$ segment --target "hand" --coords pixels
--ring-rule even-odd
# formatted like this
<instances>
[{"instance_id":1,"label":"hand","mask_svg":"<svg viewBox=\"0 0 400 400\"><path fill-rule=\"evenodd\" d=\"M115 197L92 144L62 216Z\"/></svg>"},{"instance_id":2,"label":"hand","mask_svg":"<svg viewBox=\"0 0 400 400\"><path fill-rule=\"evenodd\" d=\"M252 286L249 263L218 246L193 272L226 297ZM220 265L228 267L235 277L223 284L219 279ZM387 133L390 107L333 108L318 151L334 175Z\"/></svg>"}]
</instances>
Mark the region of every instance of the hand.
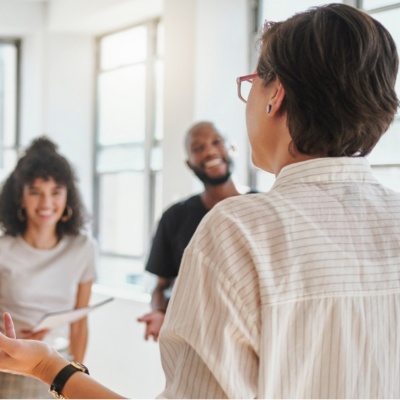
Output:
<instances>
[{"instance_id":1,"label":"hand","mask_svg":"<svg viewBox=\"0 0 400 400\"><path fill-rule=\"evenodd\" d=\"M11 316L6 312L3 317L5 330L5 334L0 333L0 371L35 377L41 380L49 385L53 382L55 377L69 362L44 342L36 340L16 339L15 330ZM98 383L86 374L74 374L73 383L67 382L63 389L66 398L81 399L113 399L122 398L121 396Z\"/></svg>"},{"instance_id":2,"label":"hand","mask_svg":"<svg viewBox=\"0 0 400 400\"><path fill-rule=\"evenodd\" d=\"M34 332L28 329L24 329L19 331L18 338L22 339L39 340L43 340L45 336L49 333L49 329L45 329L38 331Z\"/></svg>"},{"instance_id":3,"label":"hand","mask_svg":"<svg viewBox=\"0 0 400 400\"><path fill-rule=\"evenodd\" d=\"M160 330L164 321L165 315L166 314L159 310L154 310L149 313L137 319L139 322L143 322L146 323L145 340L148 340L150 336L153 336L154 341L158 341L158 338Z\"/></svg>"},{"instance_id":4,"label":"hand","mask_svg":"<svg viewBox=\"0 0 400 400\"><path fill-rule=\"evenodd\" d=\"M5 330L5 334L0 333L0 370L7 372L9 372L33 376L40 379L43 378L43 371L44 367L47 363L46 359L55 353L51 348L42 342L37 340L32 340L16 339L15 329L10 314L5 313L3 317Z\"/></svg>"}]
</instances>

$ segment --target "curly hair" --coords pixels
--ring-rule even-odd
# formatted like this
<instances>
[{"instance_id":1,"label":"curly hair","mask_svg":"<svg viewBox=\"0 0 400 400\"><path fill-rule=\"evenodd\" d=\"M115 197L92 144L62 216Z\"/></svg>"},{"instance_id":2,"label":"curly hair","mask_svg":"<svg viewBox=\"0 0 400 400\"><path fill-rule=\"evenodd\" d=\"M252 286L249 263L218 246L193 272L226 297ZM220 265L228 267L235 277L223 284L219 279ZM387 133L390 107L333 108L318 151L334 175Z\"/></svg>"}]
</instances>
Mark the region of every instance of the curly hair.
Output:
<instances>
[{"instance_id":1,"label":"curly hair","mask_svg":"<svg viewBox=\"0 0 400 400\"><path fill-rule=\"evenodd\" d=\"M56 233L59 239L66 235L78 235L85 224L87 219L87 215L84 207L76 184L77 180L76 176L69 162L62 156L58 153L56 145L46 137L41 137L34 140L23 156L19 160L14 170L5 181L0 194L0 226L5 235L16 236L25 232L27 226L25 218L19 218L18 215L21 211L20 207L24 186L32 184L36 179L40 178L44 180L54 179L55 182L66 187L67 191L67 201L65 214L68 208L72 209L72 216L66 221L59 220L56 227Z\"/></svg>"},{"instance_id":2,"label":"curly hair","mask_svg":"<svg viewBox=\"0 0 400 400\"><path fill-rule=\"evenodd\" d=\"M293 145L298 152L303 154L335 157L344 156L365 156L371 151L392 122L399 104L395 89L395 85L399 61L395 43L389 32L377 21L365 13L352 7L342 4L331 4L312 8L305 12L297 14L283 22L267 22L261 38L261 52L258 63L257 72L266 86L278 76L286 93L282 112L287 112L287 122Z\"/></svg>"}]
</instances>

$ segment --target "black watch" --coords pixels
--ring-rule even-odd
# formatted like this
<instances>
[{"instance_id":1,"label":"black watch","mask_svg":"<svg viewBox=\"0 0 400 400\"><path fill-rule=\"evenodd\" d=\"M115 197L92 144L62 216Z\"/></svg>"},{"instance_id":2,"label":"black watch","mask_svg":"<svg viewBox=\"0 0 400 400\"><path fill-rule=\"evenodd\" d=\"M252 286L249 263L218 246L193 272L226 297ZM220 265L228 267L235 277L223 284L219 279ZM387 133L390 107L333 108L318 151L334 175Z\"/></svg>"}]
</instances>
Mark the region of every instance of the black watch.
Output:
<instances>
[{"instance_id":1,"label":"black watch","mask_svg":"<svg viewBox=\"0 0 400 400\"><path fill-rule=\"evenodd\" d=\"M56 376L49 390L49 391L55 398L60 399L65 399L62 393L62 389L63 389L67 381L74 373L79 371L84 373L89 374L88 368L82 364L78 362L72 361L69 365L65 366Z\"/></svg>"}]
</instances>

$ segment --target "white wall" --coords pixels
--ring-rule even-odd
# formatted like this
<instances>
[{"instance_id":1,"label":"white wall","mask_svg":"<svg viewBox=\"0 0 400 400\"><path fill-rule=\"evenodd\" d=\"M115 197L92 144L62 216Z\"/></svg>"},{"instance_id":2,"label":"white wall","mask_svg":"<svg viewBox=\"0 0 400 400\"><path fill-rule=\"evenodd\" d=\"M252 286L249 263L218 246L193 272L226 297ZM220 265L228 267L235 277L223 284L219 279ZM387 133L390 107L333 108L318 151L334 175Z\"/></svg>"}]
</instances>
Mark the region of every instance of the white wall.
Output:
<instances>
[{"instance_id":1,"label":"white wall","mask_svg":"<svg viewBox=\"0 0 400 400\"><path fill-rule=\"evenodd\" d=\"M93 73L95 66L94 53L95 46L93 37L88 34L76 33L64 33L52 32L46 34L44 38L44 70L42 99L43 103L43 111L42 130L58 143L62 152L67 154L68 158L77 170L81 190L85 204L90 208L92 203L92 192L91 188L93 176L92 167L94 135L94 78Z\"/></svg>"},{"instance_id":2,"label":"white wall","mask_svg":"<svg viewBox=\"0 0 400 400\"><path fill-rule=\"evenodd\" d=\"M248 0L165 0L164 12L165 30L165 77L164 106L165 114L163 152L164 161L163 202L164 206L192 192L198 187L197 181L184 165L185 155L183 144L184 133L193 122L204 119L214 121L238 146L242 155L237 161L236 174L239 181L245 181L247 170L247 140L244 116L244 104L239 101L236 92L236 77L249 73L247 42L248 38L247 15Z\"/></svg>"}]
</instances>

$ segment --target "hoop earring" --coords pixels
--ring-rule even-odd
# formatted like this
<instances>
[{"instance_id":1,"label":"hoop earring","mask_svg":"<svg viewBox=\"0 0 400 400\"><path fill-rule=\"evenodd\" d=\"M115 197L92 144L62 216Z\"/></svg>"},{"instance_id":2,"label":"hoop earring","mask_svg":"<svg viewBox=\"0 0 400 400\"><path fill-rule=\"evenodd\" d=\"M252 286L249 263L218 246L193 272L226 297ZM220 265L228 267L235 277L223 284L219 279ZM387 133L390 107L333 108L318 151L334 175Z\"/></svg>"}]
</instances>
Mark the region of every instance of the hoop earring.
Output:
<instances>
[{"instance_id":1,"label":"hoop earring","mask_svg":"<svg viewBox=\"0 0 400 400\"><path fill-rule=\"evenodd\" d=\"M61 222L65 222L64 223L70 220L73 214L73 210L71 206L67 206L65 210L64 211L63 216L61 218ZM64 216L65 212L67 212L66 215L65 214Z\"/></svg>"},{"instance_id":2,"label":"hoop earring","mask_svg":"<svg viewBox=\"0 0 400 400\"><path fill-rule=\"evenodd\" d=\"M268 114L271 112L272 106L273 105L269 104L267 105L267 109L266 109Z\"/></svg>"},{"instance_id":3,"label":"hoop earring","mask_svg":"<svg viewBox=\"0 0 400 400\"><path fill-rule=\"evenodd\" d=\"M24 222L25 222L26 218L26 212L24 208L21 207L17 209L17 217L19 221Z\"/></svg>"}]
</instances>

